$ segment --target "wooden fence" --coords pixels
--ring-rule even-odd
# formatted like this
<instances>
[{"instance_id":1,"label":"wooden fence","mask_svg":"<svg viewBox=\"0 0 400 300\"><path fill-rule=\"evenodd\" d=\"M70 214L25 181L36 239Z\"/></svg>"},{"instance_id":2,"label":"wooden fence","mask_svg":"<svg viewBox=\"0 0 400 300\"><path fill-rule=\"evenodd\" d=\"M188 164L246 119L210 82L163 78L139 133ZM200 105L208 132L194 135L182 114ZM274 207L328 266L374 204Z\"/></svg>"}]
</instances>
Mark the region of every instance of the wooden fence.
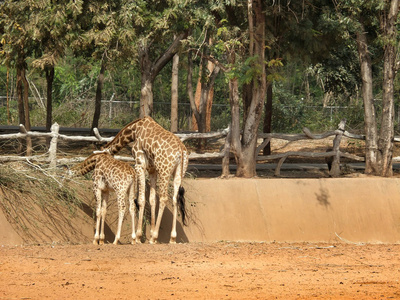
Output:
<instances>
[{"instance_id":1,"label":"wooden fence","mask_svg":"<svg viewBox=\"0 0 400 300\"><path fill-rule=\"evenodd\" d=\"M331 177L340 175L340 160L342 157L357 161L365 161L365 158L345 152L340 151L340 143L343 136L354 139L365 140L365 136L350 133L345 130L345 119L339 123L338 129L321 134L313 134L305 127L302 134L259 133L258 138L264 141L257 147L257 161L266 161L279 159L275 172L276 177L280 175L280 170L286 158L293 156L310 158L332 158L332 166L330 172ZM23 125L20 125L20 132L12 134L4 134L0 135L0 140L5 139L23 139L27 137L46 137L51 139L49 149L47 153L41 155L29 156L0 156L0 162L31 160L49 163L49 168L53 169L59 164L67 164L84 160L87 157L61 158L57 158L57 146L59 139L67 141L108 142L114 137L102 137L97 129L94 130L95 136L70 136L59 133L59 125L55 122L51 128L51 132L38 132L26 131ZM334 135L333 144L330 151L317 153L318 152L301 152L291 151L279 154L274 154L265 156L258 153L273 139L280 139L288 141L311 140L325 139ZM194 139L211 139L226 138L229 132L229 128L220 131L207 133L181 133L175 134L183 141ZM211 158L225 158L230 156L229 143L225 142L225 145L220 152L208 153L201 154L197 153L191 153L188 159ZM133 161L132 157L116 156L117 159L127 161ZM400 138L395 138L395 141L400 141Z\"/></svg>"}]
</instances>

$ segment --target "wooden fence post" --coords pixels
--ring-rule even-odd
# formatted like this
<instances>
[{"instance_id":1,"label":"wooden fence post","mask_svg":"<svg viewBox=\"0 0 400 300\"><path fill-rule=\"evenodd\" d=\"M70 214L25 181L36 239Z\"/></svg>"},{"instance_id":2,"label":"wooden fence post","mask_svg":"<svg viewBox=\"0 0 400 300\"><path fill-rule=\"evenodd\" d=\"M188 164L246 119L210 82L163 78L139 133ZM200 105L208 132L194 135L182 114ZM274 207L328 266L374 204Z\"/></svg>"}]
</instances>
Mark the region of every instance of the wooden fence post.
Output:
<instances>
[{"instance_id":1,"label":"wooden fence post","mask_svg":"<svg viewBox=\"0 0 400 300\"><path fill-rule=\"evenodd\" d=\"M59 125L58 123L54 123L51 127L51 138L49 150L49 155L50 169L55 169L56 167L56 163L57 145L59 133Z\"/></svg>"},{"instance_id":2,"label":"wooden fence post","mask_svg":"<svg viewBox=\"0 0 400 300\"><path fill-rule=\"evenodd\" d=\"M228 178L230 174L230 167L229 163L230 157L231 137L231 131L230 126L228 127L229 131L228 134L227 134L225 142L223 152L224 150L224 155L222 159L222 170L221 177L224 178Z\"/></svg>"},{"instance_id":3,"label":"wooden fence post","mask_svg":"<svg viewBox=\"0 0 400 300\"><path fill-rule=\"evenodd\" d=\"M345 130L346 119L344 119L339 123L338 128L336 131L336 135L333 141L333 150L332 150L335 154L333 158L331 169L329 173L331 177L336 177L340 175L340 143Z\"/></svg>"}]
</instances>

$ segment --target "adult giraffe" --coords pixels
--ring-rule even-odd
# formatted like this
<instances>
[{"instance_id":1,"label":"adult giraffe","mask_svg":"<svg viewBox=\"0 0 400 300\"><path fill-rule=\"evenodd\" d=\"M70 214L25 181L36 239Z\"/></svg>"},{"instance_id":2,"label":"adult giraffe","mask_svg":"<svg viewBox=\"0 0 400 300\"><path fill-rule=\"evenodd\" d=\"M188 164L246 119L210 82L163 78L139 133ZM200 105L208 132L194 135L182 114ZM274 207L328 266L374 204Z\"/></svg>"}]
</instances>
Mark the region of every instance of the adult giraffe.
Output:
<instances>
[{"instance_id":1,"label":"adult giraffe","mask_svg":"<svg viewBox=\"0 0 400 300\"><path fill-rule=\"evenodd\" d=\"M148 171L150 182L150 195L149 200L151 208L151 234L150 243L156 243L158 238L160 224L165 207L169 198L168 193L168 187L171 176L173 177L173 220L170 241L170 243L176 243L176 232L177 204L179 204L182 218L182 223L186 226L185 219L186 212L185 209L184 190L181 184L182 179L185 175L188 164L188 152L185 146L177 136L166 130L157 123L149 116L145 116L126 125L115 137L112 141L105 145L100 152L108 152L113 155L119 151L125 146L132 143L132 154L135 159L135 169L138 180L138 197L139 209L138 226L136 234L136 241L139 242L142 235L142 227L145 202L145 171ZM156 222L155 216L156 200L156 188L158 182L159 209Z\"/></svg>"}]
</instances>

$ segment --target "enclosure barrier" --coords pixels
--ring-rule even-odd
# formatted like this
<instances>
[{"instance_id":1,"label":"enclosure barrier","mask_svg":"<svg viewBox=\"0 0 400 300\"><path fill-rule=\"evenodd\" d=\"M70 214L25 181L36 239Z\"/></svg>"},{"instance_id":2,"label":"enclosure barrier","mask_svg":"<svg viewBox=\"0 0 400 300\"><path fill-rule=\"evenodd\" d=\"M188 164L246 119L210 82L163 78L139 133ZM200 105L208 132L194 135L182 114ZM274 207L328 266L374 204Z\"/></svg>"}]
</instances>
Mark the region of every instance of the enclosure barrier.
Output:
<instances>
[{"instance_id":1,"label":"enclosure barrier","mask_svg":"<svg viewBox=\"0 0 400 300\"><path fill-rule=\"evenodd\" d=\"M340 175L340 160L342 157L357 161L365 161L365 158L349 153L340 151L340 143L343 136L354 139L365 140L365 136L350 133L344 129L346 121L342 120L336 130L330 131L320 134L312 134L308 128L303 128L303 134L258 133L258 138L264 140L257 148L257 161L266 161L279 159L275 172L275 176L279 176L281 167L286 159L291 156L318 158L332 158L332 166L330 170L330 175L334 177ZM83 161L86 157L64 158L57 159L57 147L58 139L74 141L101 142L110 142L114 137L102 137L97 128L94 128L94 136L71 136L58 133L60 128L58 124L54 123L51 127L51 132L40 132L26 131L25 127L21 124L19 133L0 135L0 139L23 139L29 137L45 137L50 138L50 146L48 152L42 155L28 156L0 156L0 162L32 160L49 163L49 168L52 169L56 167L57 163L61 164L65 164ZM281 139L291 142L291 141L324 139L333 136L334 136L332 148L325 152L305 152L289 151L281 154L263 155L259 155L260 151L273 139ZM188 159L210 158L224 158L222 168L229 168L229 157L231 153L230 148L229 137L230 127L220 131L205 133L191 132L193 133L177 133L176 135L183 141L194 139L213 139L226 138L225 144L220 152L206 153L202 154L191 152ZM125 161L133 161L133 157L115 156L117 159ZM395 136L394 142L399 142L400 138Z\"/></svg>"}]
</instances>

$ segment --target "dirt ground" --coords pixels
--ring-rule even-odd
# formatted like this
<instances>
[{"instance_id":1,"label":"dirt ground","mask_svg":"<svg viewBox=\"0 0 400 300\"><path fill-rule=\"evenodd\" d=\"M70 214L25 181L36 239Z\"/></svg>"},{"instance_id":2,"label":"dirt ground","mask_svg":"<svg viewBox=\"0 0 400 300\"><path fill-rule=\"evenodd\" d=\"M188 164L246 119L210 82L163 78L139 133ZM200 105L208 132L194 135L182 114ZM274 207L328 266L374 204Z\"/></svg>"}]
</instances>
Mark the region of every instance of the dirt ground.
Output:
<instances>
[{"instance_id":1,"label":"dirt ground","mask_svg":"<svg viewBox=\"0 0 400 300\"><path fill-rule=\"evenodd\" d=\"M10 246L3 246L0 240L0 299L201 299L400 299L400 245L354 244L345 243L321 244L244 243L223 241L216 243L189 243L172 245L168 244L113 245L109 244L98 246L85 242L74 244L53 244ZM283 177L328 177L327 171L309 172L302 174L287 171ZM289 150L285 145L276 144L276 152ZM348 143L346 151L352 152L353 144ZM273 177L273 173L259 176ZM211 174L198 175L205 178Z\"/></svg>"},{"instance_id":2,"label":"dirt ground","mask_svg":"<svg viewBox=\"0 0 400 300\"><path fill-rule=\"evenodd\" d=\"M221 242L217 243L160 244L156 245L145 244L137 245L53 245L2 247L0 253L0 299L198 299L392 299L400 298L400 245L303 244L251 243Z\"/></svg>"}]
</instances>

